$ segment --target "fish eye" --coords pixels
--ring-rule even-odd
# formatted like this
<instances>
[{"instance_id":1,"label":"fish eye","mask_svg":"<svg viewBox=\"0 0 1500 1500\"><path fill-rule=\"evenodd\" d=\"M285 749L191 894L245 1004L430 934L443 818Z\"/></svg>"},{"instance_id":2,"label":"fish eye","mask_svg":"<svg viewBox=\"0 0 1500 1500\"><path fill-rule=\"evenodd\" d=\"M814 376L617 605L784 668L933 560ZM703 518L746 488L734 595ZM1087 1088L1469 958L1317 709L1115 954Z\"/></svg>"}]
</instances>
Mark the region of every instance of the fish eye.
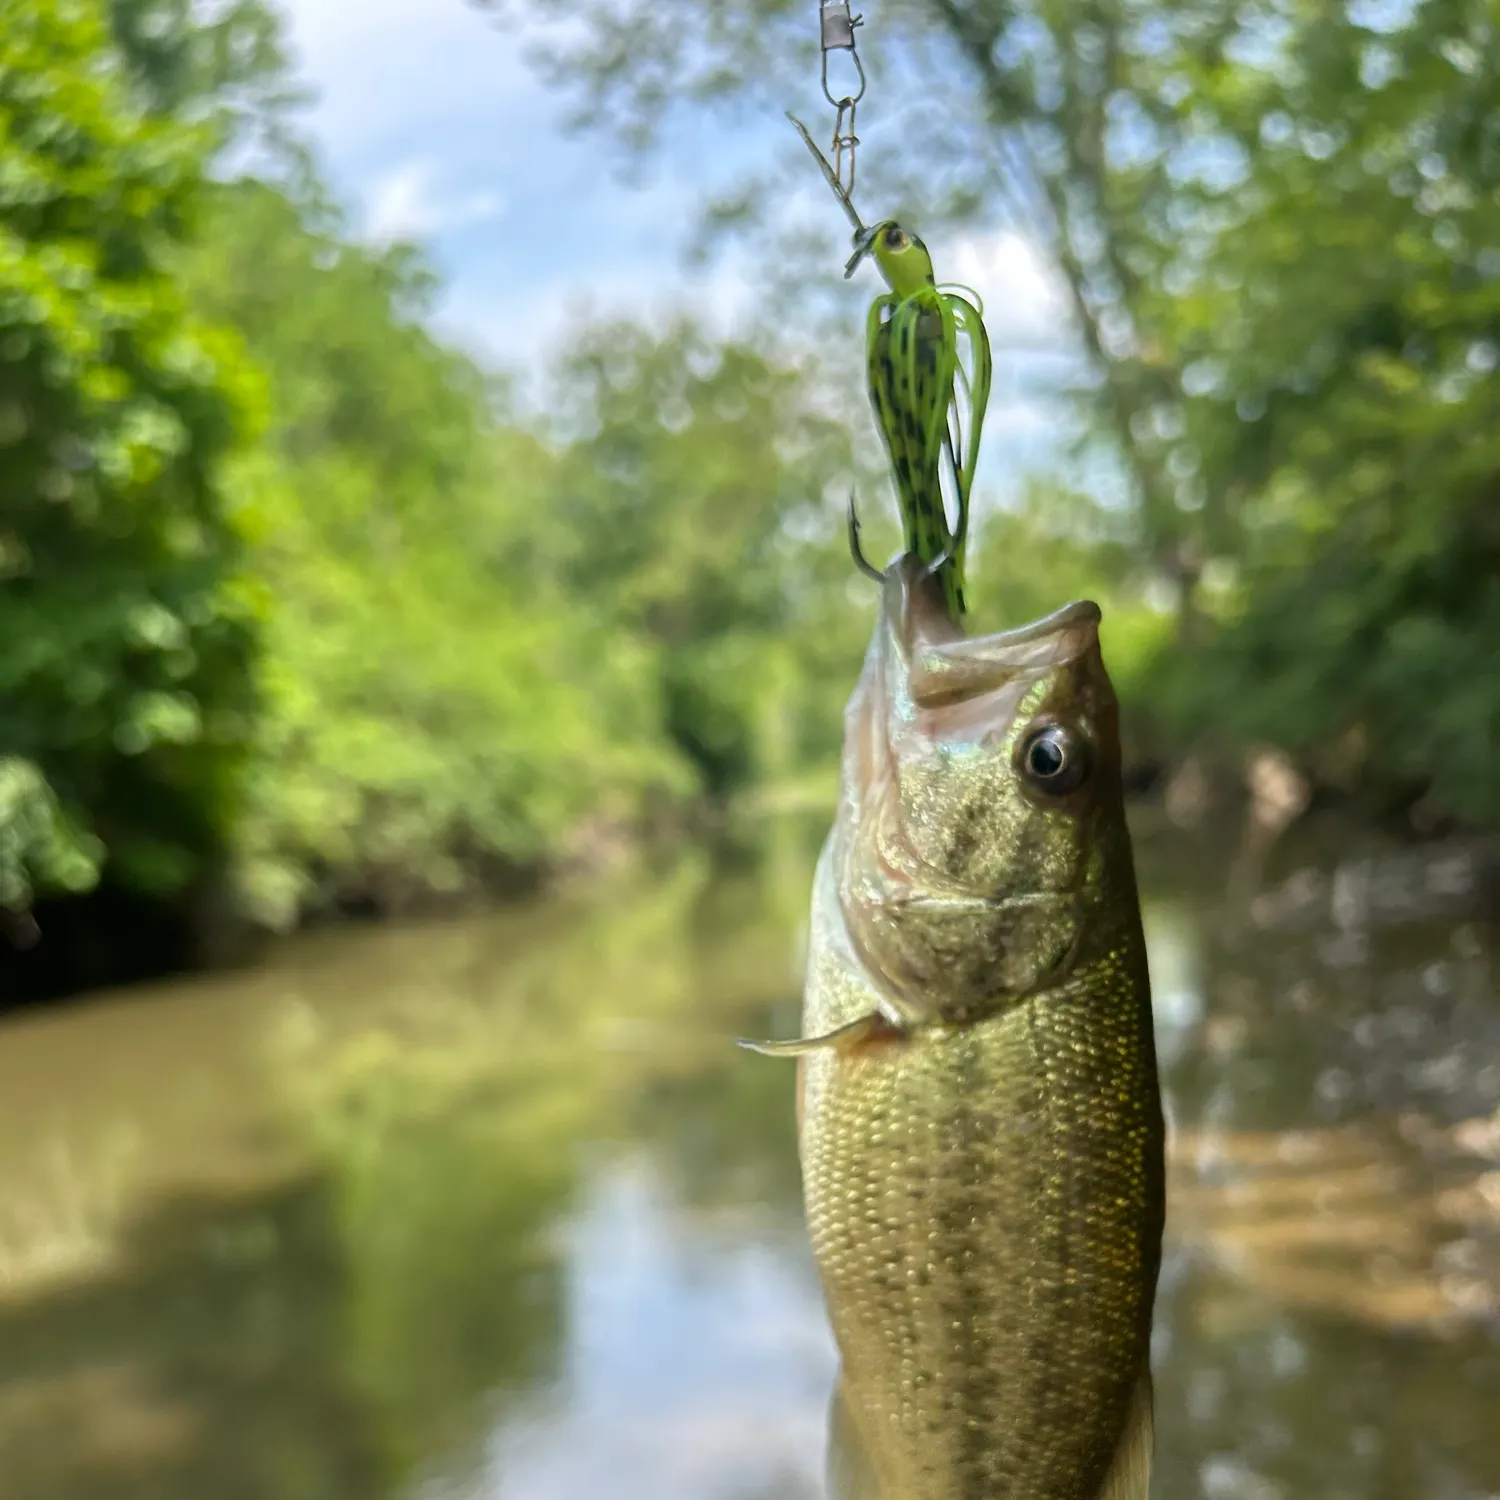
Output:
<instances>
[{"instance_id":1,"label":"fish eye","mask_svg":"<svg viewBox=\"0 0 1500 1500\"><path fill-rule=\"evenodd\" d=\"M1088 743L1076 732L1061 724L1047 724L1033 730L1022 743L1018 756L1021 772L1029 783L1038 790L1054 796L1066 795L1076 790L1084 781L1089 771Z\"/></svg>"}]
</instances>

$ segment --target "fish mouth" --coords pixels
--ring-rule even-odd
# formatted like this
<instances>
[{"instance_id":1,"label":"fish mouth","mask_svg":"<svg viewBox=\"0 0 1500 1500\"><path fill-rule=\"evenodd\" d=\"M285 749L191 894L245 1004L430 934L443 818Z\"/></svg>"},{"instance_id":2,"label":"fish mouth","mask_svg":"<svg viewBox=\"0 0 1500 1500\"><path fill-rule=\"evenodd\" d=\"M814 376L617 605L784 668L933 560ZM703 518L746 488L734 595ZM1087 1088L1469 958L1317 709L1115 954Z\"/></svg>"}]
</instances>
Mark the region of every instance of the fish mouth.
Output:
<instances>
[{"instance_id":1,"label":"fish mouth","mask_svg":"<svg viewBox=\"0 0 1500 1500\"><path fill-rule=\"evenodd\" d=\"M1097 654L1100 608L1090 600L1075 600L1034 621L984 636L970 637L950 618L941 588L928 568L907 554L886 570L881 615L862 676L846 717L844 784L849 813L898 777L897 762L906 750L942 743L959 749L997 740L1014 720L1030 684L1047 672Z\"/></svg>"},{"instance_id":2,"label":"fish mouth","mask_svg":"<svg viewBox=\"0 0 1500 1500\"><path fill-rule=\"evenodd\" d=\"M887 903L892 910L909 913L937 915L975 913L994 914L1055 906L1071 899L1066 892L1032 892L1005 896L916 894L894 897Z\"/></svg>"},{"instance_id":3,"label":"fish mouth","mask_svg":"<svg viewBox=\"0 0 1500 1500\"><path fill-rule=\"evenodd\" d=\"M899 559L888 573L884 601L885 621L897 660L890 665L904 667L904 694L919 711L951 707L998 692L1009 683L1080 657L1097 645L1101 608L1091 600L1074 600L1034 621L983 636L970 637L950 618L943 595L930 571L909 556ZM898 684L887 681L888 690Z\"/></svg>"},{"instance_id":4,"label":"fish mouth","mask_svg":"<svg viewBox=\"0 0 1500 1500\"><path fill-rule=\"evenodd\" d=\"M1037 619L980 637L970 637L948 614L946 602L931 572L909 556L899 559L890 571L886 602L888 616L893 614L894 632L909 655L922 646L966 646L970 655L1003 653L1014 647L1024 646L1079 625L1096 624L1103 618L1097 603L1083 599L1071 601Z\"/></svg>"},{"instance_id":5,"label":"fish mouth","mask_svg":"<svg viewBox=\"0 0 1500 1500\"><path fill-rule=\"evenodd\" d=\"M929 569L908 554L898 559L886 572L881 616L862 683L850 708L856 709L853 740L846 736L848 788L862 798L899 778L897 763L912 752L944 746L957 753L999 740L1013 723L1032 684L1051 671L1084 662L1098 652L1099 605L1087 599L1072 601L1036 620L988 635L971 637L949 615L943 592Z\"/></svg>"}]
</instances>

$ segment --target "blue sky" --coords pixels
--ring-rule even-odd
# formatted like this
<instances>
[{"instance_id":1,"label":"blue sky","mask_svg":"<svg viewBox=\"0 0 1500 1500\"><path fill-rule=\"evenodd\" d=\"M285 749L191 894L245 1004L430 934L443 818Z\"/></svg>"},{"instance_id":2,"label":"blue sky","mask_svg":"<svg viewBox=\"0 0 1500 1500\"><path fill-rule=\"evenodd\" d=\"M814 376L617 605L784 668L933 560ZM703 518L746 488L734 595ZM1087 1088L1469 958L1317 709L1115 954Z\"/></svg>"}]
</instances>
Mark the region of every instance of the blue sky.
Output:
<instances>
[{"instance_id":1,"label":"blue sky","mask_svg":"<svg viewBox=\"0 0 1500 1500\"><path fill-rule=\"evenodd\" d=\"M425 244L447 287L436 321L442 331L495 362L536 367L577 318L623 311L648 317L685 304L728 328L748 302L747 287L731 256L696 274L685 273L679 256L704 195L734 171L787 147L787 127L780 115L678 134L637 187L619 181L603 143L562 129L563 102L543 88L527 68L517 38L462 0L280 0L299 77L317 97L305 120L327 173L363 235L416 239ZM1038 258L1021 238L1002 231L956 238L943 245L943 274L976 287L985 298L987 324L997 349L997 382L987 427L1011 457L986 463L994 478L1045 444L1053 413L1015 392L1015 368L1002 352L1006 343L1054 343L1064 336L1061 298ZM820 97L812 74L788 101L809 110ZM810 176L809 193L823 192Z\"/></svg>"},{"instance_id":2,"label":"blue sky","mask_svg":"<svg viewBox=\"0 0 1500 1500\"><path fill-rule=\"evenodd\" d=\"M365 234L423 240L450 286L440 319L447 330L506 360L527 359L554 342L573 312L640 305L685 290L678 250L713 167L721 172L758 150L764 137L736 140L718 132L675 144L639 188L617 181L600 141L561 129L562 102L540 87L525 65L517 39L461 0L281 0L299 73L318 98L306 121L327 171ZM733 301L743 288L721 267L685 289L692 295Z\"/></svg>"}]
</instances>

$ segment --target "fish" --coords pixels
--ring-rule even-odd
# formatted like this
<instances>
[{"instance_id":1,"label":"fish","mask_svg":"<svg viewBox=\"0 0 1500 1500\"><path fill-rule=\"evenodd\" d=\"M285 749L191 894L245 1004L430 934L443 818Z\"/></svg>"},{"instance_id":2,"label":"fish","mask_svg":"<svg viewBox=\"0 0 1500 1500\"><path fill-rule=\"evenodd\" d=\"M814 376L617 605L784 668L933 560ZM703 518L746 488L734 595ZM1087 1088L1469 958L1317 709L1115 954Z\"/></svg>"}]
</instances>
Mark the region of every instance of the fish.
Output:
<instances>
[{"instance_id":1,"label":"fish","mask_svg":"<svg viewBox=\"0 0 1500 1500\"><path fill-rule=\"evenodd\" d=\"M1151 1325L1165 1209L1164 1135L1145 944L1121 783L1117 702L1099 652L1099 607L1081 600L1021 628L971 638L952 620L929 567L906 555L884 570L879 617L845 717L839 806L814 874L801 1038L745 1044L798 1062L797 1116L805 1218L841 1363L829 1417L828 1492L837 1500L1146 1500L1152 1459Z\"/></svg>"}]
</instances>

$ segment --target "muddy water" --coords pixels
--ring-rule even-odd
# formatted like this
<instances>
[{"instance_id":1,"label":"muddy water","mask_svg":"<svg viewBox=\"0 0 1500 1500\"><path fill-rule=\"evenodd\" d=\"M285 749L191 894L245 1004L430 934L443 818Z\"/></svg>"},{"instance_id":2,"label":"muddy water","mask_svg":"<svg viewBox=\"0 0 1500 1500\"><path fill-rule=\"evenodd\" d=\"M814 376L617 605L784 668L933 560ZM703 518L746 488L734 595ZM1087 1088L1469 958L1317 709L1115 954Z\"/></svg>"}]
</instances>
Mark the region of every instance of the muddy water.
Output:
<instances>
[{"instance_id":1,"label":"muddy water","mask_svg":"<svg viewBox=\"0 0 1500 1500\"><path fill-rule=\"evenodd\" d=\"M824 1405L835 1362L800 1224L789 1070L730 1047L734 1034L790 1034L797 1012L800 929L817 830L786 824L729 866L703 857L633 888L473 921L337 933L288 944L262 969L122 993L0 1025L0 1495L7 1500L792 1500L820 1495ZM1337 828L1313 828L1248 865L1231 838L1141 835L1140 854L1173 1144L1169 1240L1157 1316L1158 1496L1210 1500L1473 1500L1500 1495L1500 1000L1480 898L1482 850L1462 844L1394 854Z\"/></svg>"}]
</instances>

